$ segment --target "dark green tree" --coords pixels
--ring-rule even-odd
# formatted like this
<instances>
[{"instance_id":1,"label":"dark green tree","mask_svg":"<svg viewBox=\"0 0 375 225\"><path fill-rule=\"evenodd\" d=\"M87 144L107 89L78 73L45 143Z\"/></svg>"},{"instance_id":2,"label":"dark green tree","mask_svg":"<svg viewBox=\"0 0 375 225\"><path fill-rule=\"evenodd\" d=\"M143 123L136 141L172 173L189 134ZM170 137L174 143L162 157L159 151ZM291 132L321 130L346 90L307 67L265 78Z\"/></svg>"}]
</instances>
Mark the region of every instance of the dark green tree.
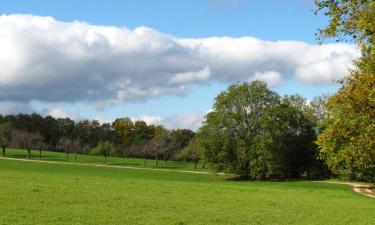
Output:
<instances>
[{"instance_id":1,"label":"dark green tree","mask_svg":"<svg viewBox=\"0 0 375 225\"><path fill-rule=\"evenodd\" d=\"M6 147L10 144L12 136L11 133L11 126L10 122L0 123L0 145L2 149L2 155L5 156Z\"/></svg>"},{"instance_id":2,"label":"dark green tree","mask_svg":"<svg viewBox=\"0 0 375 225\"><path fill-rule=\"evenodd\" d=\"M205 156L214 166L218 170L237 174L244 179L275 179L298 178L310 171L315 161L316 153L316 147L314 143L316 135L313 128L313 124L308 116L308 106L305 100L298 96L288 96L282 99L275 93L268 89L264 82L254 81L250 83L232 85L215 99L213 111L208 114L205 122L198 135L205 150Z\"/></svg>"}]
</instances>

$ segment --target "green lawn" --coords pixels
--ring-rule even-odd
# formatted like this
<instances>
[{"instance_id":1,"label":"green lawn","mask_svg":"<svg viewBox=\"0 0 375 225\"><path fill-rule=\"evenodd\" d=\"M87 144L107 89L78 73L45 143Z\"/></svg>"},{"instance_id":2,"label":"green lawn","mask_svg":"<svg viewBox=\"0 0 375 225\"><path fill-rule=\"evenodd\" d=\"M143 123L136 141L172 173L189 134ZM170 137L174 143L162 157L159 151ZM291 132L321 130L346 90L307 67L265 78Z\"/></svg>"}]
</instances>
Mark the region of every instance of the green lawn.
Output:
<instances>
[{"instance_id":1,"label":"green lawn","mask_svg":"<svg viewBox=\"0 0 375 225\"><path fill-rule=\"evenodd\" d=\"M77 157L75 161L74 154L69 154L68 160L65 153L58 152L42 151L42 158L39 157L39 151L33 150L31 151L32 159L39 160L58 161L80 163L87 163L104 164L104 156L86 155L77 154ZM203 162L199 162L199 163L196 169L194 169L194 163L186 162L182 162L170 161L164 162L163 160L159 160L158 166L156 166L155 160L147 159L146 167L150 168L171 169L181 170L202 171L209 171L206 167L206 169L201 168ZM144 159L133 158L107 157L106 164L111 165L115 165L133 167L144 167ZM6 157L16 158L20 158L24 159L27 158L27 151L22 149L6 149Z\"/></svg>"},{"instance_id":2,"label":"green lawn","mask_svg":"<svg viewBox=\"0 0 375 225\"><path fill-rule=\"evenodd\" d=\"M375 200L353 193L348 186L343 185L308 182L242 182L228 181L225 176L205 174L191 174L187 173L128 169L87 166L15 161L0 159L0 224L128 224L132 225L141 224L163 225L168 224L226 224L238 225L243 224L343 224L375 224Z\"/></svg>"}]
</instances>

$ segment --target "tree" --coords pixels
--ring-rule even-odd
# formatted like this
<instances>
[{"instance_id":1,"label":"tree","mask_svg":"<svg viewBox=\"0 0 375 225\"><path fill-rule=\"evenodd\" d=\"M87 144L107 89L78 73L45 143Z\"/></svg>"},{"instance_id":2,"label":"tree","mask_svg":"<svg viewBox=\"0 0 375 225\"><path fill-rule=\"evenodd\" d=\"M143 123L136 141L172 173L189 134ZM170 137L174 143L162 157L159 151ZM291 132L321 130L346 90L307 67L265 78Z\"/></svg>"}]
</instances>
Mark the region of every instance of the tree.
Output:
<instances>
[{"instance_id":1,"label":"tree","mask_svg":"<svg viewBox=\"0 0 375 225\"><path fill-rule=\"evenodd\" d=\"M215 99L213 111L208 114L203 126L198 133L201 144L205 150L205 156L214 166L218 170L237 174L244 179L275 179L298 178L305 174L310 172L315 162L316 152L316 147L314 143L316 136L311 122L307 112L309 108L304 99L298 96L287 96L282 99L275 93L269 90L264 82L254 80L251 84L247 83L232 85Z\"/></svg>"},{"instance_id":2,"label":"tree","mask_svg":"<svg viewBox=\"0 0 375 225\"><path fill-rule=\"evenodd\" d=\"M66 160L70 159L69 158L69 154L72 152L74 152L75 156L75 161L76 159L76 154L78 150L79 150L81 145L79 139L75 138L65 137L63 137L61 141L61 143L65 152L66 156Z\"/></svg>"},{"instance_id":3,"label":"tree","mask_svg":"<svg viewBox=\"0 0 375 225\"><path fill-rule=\"evenodd\" d=\"M46 145L48 150L54 150L58 144L61 138L62 134L62 132L56 119L51 116L47 116L44 118L42 118L36 126L40 126L40 132Z\"/></svg>"},{"instance_id":4,"label":"tree","mask_svg":"<svg viewBox=\"0 0 375 225\"><path fill-rule=\"evenodd\" d=\"M330 17L330 22L326 28L319 30L319 36L320 40L327 38L335 38L340 41L349 39L357 43L361 50L361 57L356 60L354 69L349 72L349 76L342 81L342 85L338 92L331 97L326 105L327 115L323 120L324 130L318 137L318 143L320 150L320 157L325 160L331 171L342 178L348 179L359 180L375 181L375 25L375 2L371 0L337 0L333 1L325 0L320 1L315 1L318 7L317 12L324 11L326 16Z\"/></svg>"},{"instance_id":5,"label":"tree","mask_svg":"<svg viewBox=\"0 0 375 225\"><path fill-rule=\"evenodd\" d=\"M194 162L194 168L195 170L197 166L199 161L200 160L204 159L204 148L200 142L200 141L197 135L190 140L190 141L187 147L186 147L175 155L175 159L187 161Z\"/></svg>"},{"instance_id":6,"label":"tree","mask_svg":"<svg viewBox=\"0 0 375 225\"><path fill-rule=\"evenodd\" d=\"M27 158L30 159L31 157L31 150L34 149L39 149L40 146L42 142L42 137L39 133L35 132L32 132L24 130L17 129L13 129L12 132L12 139L13 139L18 143L19 147L27 150Z\"/></svg>"},{"instance_id":7,"label":"tree","mask_svg":"<svg viewBox=\"0 0 375 225\"><path fill-rule=\"evenodd\" d=\"M195 134L192 130L186 129L175 129L170 132L170 135L168 145L168 151L165 153L167 153L165 157L168 159L172 156L178 154L178 152L187 147L191 140L195 135Z\"/></svg>"},{"instance_id":8,"label":"tree","mask_svg":"<svg viewBox=\"0 0 375 225\"><path fill-rule=\"evenodd\" d=\"M258 139L262 148L261 157L254 157L254 163L258 163L262 161L268 167L268 171L259 171L252 175L262 178L300 178L305 172L309 177L314 167L317 155L316 145L314 143L316 139L316 134L314 130L314 124L311 120L308 113L309 107L305 100L296 94L291 96L285 96L279 103L274 105L271 110L267 111L263 121L263 132ZM270 158L262 157L265 154Z\"/></svg>"},{"instance_id":9,"label":"tree","mask_svg":"<svg viewBox=\"0 0 375 225\"><path fill-rule=\"evenodd\" d=\"M261 120L263 115L277 102L279 98L277 94L269 90L264 82L254 81L249 84L246 83L231 85L228 90L221 93L216 97L213 109L207 116L201 132L204 147L210 152L207 155L209 160L216 165L218 170L225 170L239 175L245 179L250 179L250 153L251 145L255 138L262 130Z\"/></svg>"},{"instance_id":10,"label":"tree","mask_svg":"<svg viewBox=\"0 0 375 225\"><path fill-rule=\"evenodd\" d=\"M5 123L0 124L0 145L2 148L2 155L5 156L5 152L6 148L10 143L11 139L11 126L9 122L5 122Z\"/></svg>"},{"instance_id":11,"label":"tree","mask_svg":"<svg viewBox=\"0 0 375 225\"><path fill-rule=\"evenodd\" d=\"M121 119L117 119L113 122L112 127L114 128L115 132L119 139L119 149L121 150L120 154L125 157L128 155L130 149L133 144L135 135L134 130L135 130L133 121L129 118L119 118Z\"/></svg>"},{"instance_id":12,"label":"tree","mask_svg":"<svg viewBox=\"0 0 375 225\"><path fill-rule=\"evenodd\" d=\"M103 155L104 157L104 163L106 163L107 156L109 156L113 150L113 143L108 141L100 141L96 147L92 149L91 148L90 154L97 155Z\"/></svg>"},{"instance_id":13,"label":"tree","mask_svg":"<svg viewBox=\"0 0 375 225\"><path fill-rule=\"evenodd\" d=\"M375 20L375 2L372 0L314 0L317 7L315 14L317 14L323 11L324 15L329 17L329 23L324 29L318 29L317 37L320 42L327 38L334 38L338 41L356 41L362 49L364 54L368 54L374 51L375 32L375 28L374 24Z\"/></svg>"},{"instance_id":14,"label":"tree","mask_svg":"<svg viewBox=\"0 0 375 225\"><path fill-rule=\"evenodd\" d=\"M149 142L149 143L147 147L151 156L155 157L155 161L157 167L158 166L159 158L160 155L163 154L165 155L166 147L167 136L167 132L162 125L160 125L155 127L155 132L154 136Z\"/></svg>"}]
</instances>

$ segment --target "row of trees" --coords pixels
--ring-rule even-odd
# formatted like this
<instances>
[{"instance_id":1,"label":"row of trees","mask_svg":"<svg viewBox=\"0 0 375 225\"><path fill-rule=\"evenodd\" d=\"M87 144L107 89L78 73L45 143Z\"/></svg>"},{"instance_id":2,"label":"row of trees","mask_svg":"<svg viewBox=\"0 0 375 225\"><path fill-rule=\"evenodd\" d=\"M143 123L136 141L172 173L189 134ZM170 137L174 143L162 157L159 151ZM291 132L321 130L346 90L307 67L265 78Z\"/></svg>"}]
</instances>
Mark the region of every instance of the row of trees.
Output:
<instances>
[{"instance_id":1,"label":"row of trees","mask_svg":"<svg viewBox=\"0 0 375 225\"><path fill-rule=\"evenodd\" d=\"M56 119L50 116L43 117L37 114L21 114L17 115L0 116L0 145L2 148L2 155L6 154L6 147L22 148L27 150L29 158L31 149L36 149L40 151L40 158L42 155L42 150L57 151L65 151L67 159L72 152L76 160L77 153L84 154L98 154L103 155L106 160L106 156L137 157L142 157L146 159L153 157L158 161L160 157L164 160L170 160L175 154L188 145L189 141L196 134L192 131L187 129L167 130L162 126L148 125L143 121L133 121L128 118L117 119L111 124L107 123L101 124L95 120L91 121L87 120L76 122L68 118L62 119Z\"/></svg>"}]
</instances>

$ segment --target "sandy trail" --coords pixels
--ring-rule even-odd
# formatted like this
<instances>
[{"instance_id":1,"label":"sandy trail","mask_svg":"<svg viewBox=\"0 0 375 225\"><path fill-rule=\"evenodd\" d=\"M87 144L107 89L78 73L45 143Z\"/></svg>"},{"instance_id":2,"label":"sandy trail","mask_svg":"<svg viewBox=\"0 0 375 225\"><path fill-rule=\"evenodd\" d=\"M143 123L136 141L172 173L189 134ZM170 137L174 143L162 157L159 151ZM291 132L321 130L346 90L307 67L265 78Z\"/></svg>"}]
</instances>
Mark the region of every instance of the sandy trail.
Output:
<instances>
[{"instance_id":1,"label":"sandy trail","mask_svg":"<svg viewBox=\"0 0 375 225\"><path fill-rule=\"evenodd\" d=\"M364 195L371 198L375 198L375 192L374 187L368 184L354 182L350 182L332 181L316 181L319 182L329 183L336 184L342 184L351 186L353 191L359 194Z\"/></svg>"}]
</instances>

